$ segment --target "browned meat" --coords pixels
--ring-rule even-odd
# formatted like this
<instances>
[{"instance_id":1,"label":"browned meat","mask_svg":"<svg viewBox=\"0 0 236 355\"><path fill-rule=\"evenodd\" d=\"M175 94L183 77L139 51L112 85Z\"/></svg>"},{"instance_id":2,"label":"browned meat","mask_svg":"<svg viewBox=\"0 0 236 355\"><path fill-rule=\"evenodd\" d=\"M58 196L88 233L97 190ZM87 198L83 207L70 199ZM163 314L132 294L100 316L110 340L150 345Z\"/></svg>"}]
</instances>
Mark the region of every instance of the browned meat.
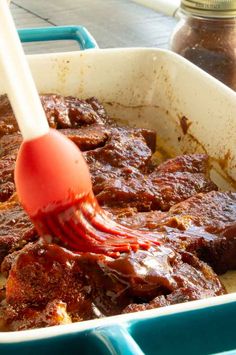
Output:
<instances>
[{"instance_id":1,"label":"browned meat","mask_svg":"<svg viewBox=\"0 0 236 355\"><path fill-rule=\"evenodd\" d=\"M35 244L29 244L10 258L6 258L2 266L3 270L10 269L6 285L6 298L7 306L1 306L2 316L5 320L5 325L13 329L25 329L31 327L59 324L69 321L89 319L103 315L111 315L121 313L126 307L133 308L135 303L146 309L155 302L155 307L224 294L225 290L211 268L189 253L178 253L169 247L161 246L156 249L121 255L117 260L110 257L88 253L82 254L75 254L55 245L39 242ZM157 305L157 299L163 300ZM58 309L62 309L61 318Z\"/></svg>"},{"instance_id":2,"label":"browned meat","mask_svg":"<svg viewBox=\"0 0 236 355\"><path fill-rule=\"evenodd\" d=\"M182 303L191 301L210 297L221 294L225 293L224 287L220 288L220 287L214 276L211 281L212 271L207 264L202 262L191 254L189 253L181 253L183 261L185 262L180 269L177 278L180 274L180 285L182 281L182 285L169 294L155 297L154 299L147 303L134 303L127 306L121 313L127 313L140 311L162 307L174 304ZM186 285L185 278L187 278L190 285ZM201 271L202 275L200 277L198 267ZM193 268L189 268L189 264L193 266ZM214 284L214 278L216 282ZM210 278L210 282L208 281Z\"/></svg>"},{"instance_id":3,"label":"browned meat","mask_svg":"<svg viewBox=\"0 0 236 355\"><path fill-rule=\"evenodd\" d=\"M20 144L22 140L21 135L14 133L15 134L6 135L0 138L0 202L8 200L11 196L15 190L14 181L14 170L15 162L17 154Z\"/></svg>"},{"instance_id":4,"label":"browned meat","mask_svg":"<svg viewBox=\"0 0 236 355\"><path fill-rule=\"evenodd\" d=\"M15 118L9 101L6 95L1 95L0 98L0 137L6 134L8 134L16 132L18 130L18 126Z\"/></svg>"},{"instance_id":5,"label":"browned meat","mask_svg":"<svg viewBox=\"0 0 236 355\"><path fill-rule=\"evenodd\" d=\"M21 135L17 133L6 135L0 138L0 202L7 201L12 195L15 191L14 178L14 170L17 153L19 149L22 139ZM77 144L81 150L87 150L96 148L103 145L107 139L108 133L105 126L99 125L94 125L90 126L82 127L79 129L64 129L60 131Z\"/></svg>"},{"instance_id":6,"label":"browned meat","mask_svg":"<svg viewBox=\"0 0 236 355\"><path fill-rule=\"evenodd\" d=\"M5 135L1 137L0 142L0 158L8 157L8 158L12 157L12 160L16 158L16 155L19 149L20 145L22 141L22 137L19 133L15 133L13 134Z\"/></svg>"},{"instance_id":7,"label":"browned meat","mask_svg":"<svg viewBox=\"0 0 236 355\"><path fill-rule=\"evenodd\" d=\"M184 219L191 215L191 222L198 226L202 226L206 227L206 231L210 233L224 233L234 225L236 220L236 193L232 192L221 192L213 191L206 194L199 194L175 206L173 206L169 212L169 215L174 217Z\"/></svg>"},{"instance_id":8,"label":"browned meat","mask_svg":"<svg viewBox=\"0 0 236 355\"><path fill-rule=\"evenodd\" d=\"M166 160L166 161L157 167L156 172L159 173L172 173L179 172L200 173L207 174L209 169L209 167L208 156L203 154L193 154L191 155L183 155L175 157L176 158Z\"/></svg>"},{"instance_id":9,"label":"browned meat","mask_svg":"<svg viewBox=\"0 0 236 355\"><path fill-rule=\"evenodd\" d=\"M164 233L164 243L170 243L178 249L185 249L195 253L203 260L210 264L217 273L223 273L230 269L236 269L236 193L213 191L205 194L201 193L190 198L174 206L166 213L155 211L148 213L137 213L131 210L118 210L112 217L122 224L137 229L151 230Z\"/></svg>"},{"instance_id":10,"label":"browned meat","mask_svg":"<svg viewBox=\"0 0 236 355\"><path fill-rule=\"evenodd\" d=\"M146 142L147 146L151 149L152 153L155 153L156 149L156 132L154 130L144 129L139 129L139 130Z\"/></svg>"},{"instance_id":11,"label":"browned meat","mask_svg":"<svg viewBox=\"0 0 236 355\"><path fill-rule=\"evenodd\" d=\"M209 266L191 254L186 252L180 254L169 247L161 246L156 250L139 252L121 255L119 259L113 259L102 255L86 254L79 259L78 262L81 268L88 277L92 287L91 297L96 305L105 315L118 314L129 305L134 303L143 305L150 302L157 297L164 297L165 301L163 305L155 303L156 308L166 304L171 304L214 296L224 294L225 291L218 278Z\"/></svg>"},{"instance_id":12,"label":"browned meat","mask_svg":"<svg viewBox=\"0 0 236 355\"><path fill-rule=\"evenodd\" d=\"M82 127L78 129L61 129L60 132L64 134L71 140L79 147L81 151L86 151L94 149L103 146L107 140L108 139L109 131L106 127L107 126L99 125L95 125L94 123L94 125Z\"/></svg>"},{"instance_id":13,"label":"browned meat","mask_svg":"<svg viewBox=\"0 0 236 355\"><path fill-rule=\"evenodd\" d=\"M200 192L207 192L217 188L215 186L204 174L179 173L171 174L167 173L153 178L152 174L150 175L145 175L138 172L132 172L131 177L120 177L108 179L102 183L97 185L94 182L94 191L101 206L110 207L126 207L124 206L135 207L139 211L161 210L166 211L172 206L179 202L184 200Z\"/></svg>"},{"instance_id":14,"label":"browned meat","mask_svg":"<svg viewBox=\"0 0 236 355\"><path fill-rule=\"evenodd\" d=\"M144 138L143 130L122 128L110 128L110 135L104 146L84 153L84 156L89 166L92 177L93 185L93 189L99 201L103 205L112 205L109 201L115 199L118 206L122 203L122 193L126 194L122 190L122 184L128 179L132 179L138 182L144 179L144 174L150 169L152 152L148 146ZM112 187L113 179L119 186L117 193ZM153 132L151 131L145 131L146 139L148 135L152 138ZM112 188L106 193L106 184ZM107 194L104 199L102 193ZM124 184L124 191L126 187Z\"/></svg>"},{"instance_id":15,"label":"browned meat","mask_svg":"<svg viewBox=\"0 0 236 355\"><path fill-rule=\"evenodd\" d=\"M95 309L89 296L89 289L79 268L77 260L79 256L56 245L48 244L41 241L34 244L30 243L21 250L7 257L2 264L2 270L4 274L9 273L6 285L6 297L7 307L2 307L3 316L11 329L20 329L40 326L43 321L43 327L62 323L69 318L74 321L78 321L98 317L95 313ZM63 308L62 319L59 319L58 308ZM26 317L29 317L29 321L25 323ZM48 312L50 308L53 312Z\"/></svg>"},{"instance_id":16,"label":"browned meat","mask_svg":"<svg viewBox=\"0 0 236 355\"><path fill-rule=\"evenodd\" d=\"M2 328L10 331L14 331L30 329L43 327L47 327L57 325L61 325L71 323L72 321L66 309L66 305L64 302L57 300L53 300L44 307L39 308L35 307L31 308L23 305L19 310L14 309L14 307L9 305L5 307L2 307L2 310L0 310L0 318L4 317Z\"/></svg>"},{"instance_id":17,"label":"browned meat","mask_svg":"<svg viewBox=\"0 0 236 355\"><path fill-rule=\"evenodd\" d=\"M228 270L236 268L236 193L213 192L206 194L200 194L173 207L170 211L170 218L165 223L171 226L173 219L175 224L184 226L184 234L189 235L188 239L189 249L195 247L199 257L209 263L217 273L223 273Z\"/></svg>"},{"instance_id":18,"label":"browned meat","mask_svg":"<svg viewBox=\"0 0 236 355\"><path fill-rule=\"evenodd\" d=\"M13 182L7 181L8 182L3 182L0 186L0 202L3 202L8 200L13 194L15 190L15 186Z\"/></svg>"},{"instance_id":19,"label":"browned meat","mask_svg":"<svg viewBox=\"0 0 236 355\"><path fill-rule=\"evenodd\" d=\"M80 277L80 272L76 263L75 265L76 256L72 253L56 245L52 245L39 242L35 244L30 243L17 253L11 261L11 266L9 276L6 285L6 299L9 304L13 306L22 304L44 306L50 301L54 299L59 299L69 304L69 310L73 310L79 296L82 287ZM5 269L4 262L2 268ZM7 266L9 269L9 261Z\"/></svg>"},{"instance_id":20,"label":"browned meat","mask_svg":"<svg viewBox=\"0 0 236 355\"><path fill-rule=\"evenodd\" d=\"M214 296L210 290L206 289L201 289L197 287L192 287L191 289L186 287L181 287L169 295L165 296L158 296L148 303L142 303L140 304L136 303L128 305L122 312L123 313L128 313L141 311L153 309L162 307L175 304L187 302L191 301L210 297Z\"/></svg>"},{"instance_id":21,"label":"browned meat","mask_svg":"<svg viewBox=\"0 0 236 355\"><path fill-rule=\"evenodd\" d=\"M148 310L157 308L164 307L170 305L170 303L167 299L168 295L167 297L163 296L158 296L156 297L148 303L132 303L123 309L122 313L130 313ZM181 292L183 292L183 289L181 289Z\"/></svg>"},{"instance_id":22,"label":"browned meat","mask_svg":"<svg viewBox=\"0 0 236 355\"><path fill-rule=\"evenodd\" d=\"M95 149L104 146L108 140L114 142L111 144L116 145L118 140L117 135L120 134L122 143L126 142L127 147L130 151L130 154L134 153L135 149L131 146L137 144L138 146L136 152L136 165L140 164L142 168L148 163L151 157L151 151L147 146L143 135L151 145L154 140L155 132L148 130L144 130L120 129L118 134L116 129L100 124L93 124L89 126L85 126L75 129L62 129L61 132L74 142L82 151L94 150L89 153L89 151L86 156L90 156L89 160L92 174L98 177L100 172L110 170L110 171L115 170L113 166L109 168L109 163L96 161L91 156L95 155L99 155L99 149ZM14 182L14 169L17 153L22 140L21 135L17 133L3 136L0 140L0 202L6 201L15 191ZM125 168L120 172L120 168L116 168L116 174L120 174L129 175L129 168ZM105 156L108 154L110 148L108 143L105 150L104 159L108 159L110 158ZM121 150L119 153L117 145L117 155L121 154ZM97 170L99 163L100 165L100 170ZM122 155L118 160L122 161Z\"/></svg>"},{"instance_id":23,"label":"browned meat","mask_svg":"<svg viewBox=\"0 0 236 355\"><path fill-rule=\"evenodd\" d=\"M0 204L0 259L0 264L4 257L15 250L22 248L25 244L37 238L36 232L31 222L26 214L23 210L19 203L13 200L14 201L7 202Z\"/></svg>"},{"instance_id":24,"label":"browned meat","mask_svg":"<svg viewBox=\"0 0 236 355\"><path fill-rule=\"evenodd\" d=\"M114 129L107 125L103 125L93 124L94 125L80 127L75 129L61 129L60 132L66 135L70 139L83 151L87 151L98 148L104 146L107 141L109 137L112 137ZM156 145L156 134L154 131L141 129L137 131L143 136L143 137L148 147L153 151L155 151ZM124 131L129 131L131 130L125 127Z\"/></svg>"},{"instance_id":25,"label":"browned meat","mask_svg":"<svg viewBox=\"0 0 236 355\"><path fill-rule=\"evenodd\" d=\"M103 107L95 98L91 98L86 100L82 100L71 96L65 97L60 95L50 94L48 95L41 95L41 100L44 109L46 113L47 118L51 127L59 129L62 128L75 128L80 127L85 125L98 124L104 124L109 122L107 115Z\"/></svg>"},{"instance_id":26,"label":"browned meat","mask_svg":"<svg viewBox=\"0 0 236 355\"><path fill-rule=\"evenodd\" d=\"M107 170L107 174L105 173L101 174L99 178L99 182L95 181L93 187L94 192L100 205L110 209L120 207L132 207L139 211L149 211L158 208L158 202L160 198L160 195L156 193L155 188L149 179L149 175L144 174L136 169L126 168L117 172L111 169L111 171ZM119 176L110 176L116 174Z\"/></svg>"},{"instance_id":27,"label":"browned meat","mask_svg":"<svg viewBox=\"0 0 236 355\"><path fill-rule=\"evenodd\" d=\"M88 152L84 155L86 159L90 166L90 168L94 181L99 178L101 172L97 172L97 168L99 168L103 171L110 170L133 167L139 169L146 170L150 161L152 155L152 151L147 145L142 133L142 130L137 129L117 128L110 128L110 136L106 143L103 147Z\"/></svg>"},{"instance_id":28,"label":"browned meat","mask_svg":"<svg viewBox=\"0 0 236 355\"><path fill-rule=\"evenodd\" d=\"M112 162L109 167L100 164L103 157L103 153L106 149L106 145L100 149L99 154L92 166L92 171L94 191L100 204L107 207L135 207L138 211L161 210L165 211L175 204L188 198L200 192L206 192L217 189L216 185L209 179L208 172L208 157L205 155L192 155L179 157L172 159L161 165L149 174L136 170L132 166L132 161L126 168L119 169L111 168ZM94 152L88 152L89 158ZM91 160L87 160L91 165Z\"/></svg>"},{"instance_id":29,"label":"browned meat","mask_svg":"<svg viewBox=\"0 0 236 355\"><path fill-rule=\"evenodd\" d=\"M76 128L84 125L95 124L102 124L109 123L110 121L105 111L104 107L100 104L96 98L91 98L84 100L68 96L67 98L60 95L52 94L46 94L40 96L42 104L51 127L60 129L61 128ZM18 126L8 99L6 95L2 95L0 98L0 137L6 134L13 133L18 131Z\"/></svg>"}]
</instances>

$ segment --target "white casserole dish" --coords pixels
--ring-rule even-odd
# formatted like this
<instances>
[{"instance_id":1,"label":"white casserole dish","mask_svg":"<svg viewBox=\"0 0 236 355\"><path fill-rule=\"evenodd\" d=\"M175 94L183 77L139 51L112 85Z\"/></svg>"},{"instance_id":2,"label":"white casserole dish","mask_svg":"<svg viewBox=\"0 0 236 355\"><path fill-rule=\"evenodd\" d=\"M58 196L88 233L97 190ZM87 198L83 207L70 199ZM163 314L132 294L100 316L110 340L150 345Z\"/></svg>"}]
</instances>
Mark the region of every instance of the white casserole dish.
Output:
<instances>
[{"instance_id":1,"label":"white casserole dish","mask_svg":"<svg viewBox=\"0 0 236 355\"><path fill-rule=\"evenodd\" d=\"M206 152L211 158L213 166L211 174L214 180L221 189L233 190L236 184L236 94L221 83L176 54L165 50L139 48L127 49L91 50L81 52L35 55L29 56L29 61L39 93L56 93L84 98L95 96L103 103L109 114L119 122L135 126L156 129L158 145L166 148L171 155L175 155L188 152ZM236 300L236 293L228 295L177 305L136 314L125 315L44 329L5 333L0 333L0 344L6 345L21 342L51 338L57 335L73 334L83 331L121 324L126 328L133 322L142 319L148 320L176 313L202 309L223 304L230 304ZM186 117L190 126L185 134L181 128L180 121L182 117ZM0 93L5 93L4 84L0 76ZM139 354L141 350L134 343L133 354Z\"/></svg>"}]
</instances>

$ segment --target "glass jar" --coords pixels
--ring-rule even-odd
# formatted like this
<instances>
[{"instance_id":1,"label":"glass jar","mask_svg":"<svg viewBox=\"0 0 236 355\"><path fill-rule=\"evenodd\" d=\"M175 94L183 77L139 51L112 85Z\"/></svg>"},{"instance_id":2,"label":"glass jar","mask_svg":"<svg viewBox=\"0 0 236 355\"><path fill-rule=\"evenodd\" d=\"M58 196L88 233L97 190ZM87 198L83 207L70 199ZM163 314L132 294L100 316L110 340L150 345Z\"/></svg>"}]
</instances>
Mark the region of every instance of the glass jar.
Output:
<instances>
[{"instance_id":1,"label":"glass jar","mask_svg":"<svg viewBox=\"0 0 236 355\"><path fill-rule=\"evenodd\" d=\"M171 36L170 45L171 50L178 53L221 81L236 91L236 0L182 0L179 12L180 20Z\"/></svg>"}]
</instances>

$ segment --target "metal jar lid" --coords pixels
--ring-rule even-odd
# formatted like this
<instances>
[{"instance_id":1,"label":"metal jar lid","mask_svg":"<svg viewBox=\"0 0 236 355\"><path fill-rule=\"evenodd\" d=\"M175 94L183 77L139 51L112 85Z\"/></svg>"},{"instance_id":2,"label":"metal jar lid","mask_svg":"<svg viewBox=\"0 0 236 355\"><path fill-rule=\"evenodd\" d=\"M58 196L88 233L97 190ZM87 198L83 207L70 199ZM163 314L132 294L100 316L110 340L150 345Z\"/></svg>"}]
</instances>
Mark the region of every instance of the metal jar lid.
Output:
<instances>
[{"instance_id":1,"label":"metal jar lid","mask_svg":"<svg viewBox=\"0 0 236 355\"><path fill-rule=\"evenodd\" d=\"M181 0L181 9L194 15L204 16L209 17L236 17L236 0Z\"/></svg>"}]
</instances>

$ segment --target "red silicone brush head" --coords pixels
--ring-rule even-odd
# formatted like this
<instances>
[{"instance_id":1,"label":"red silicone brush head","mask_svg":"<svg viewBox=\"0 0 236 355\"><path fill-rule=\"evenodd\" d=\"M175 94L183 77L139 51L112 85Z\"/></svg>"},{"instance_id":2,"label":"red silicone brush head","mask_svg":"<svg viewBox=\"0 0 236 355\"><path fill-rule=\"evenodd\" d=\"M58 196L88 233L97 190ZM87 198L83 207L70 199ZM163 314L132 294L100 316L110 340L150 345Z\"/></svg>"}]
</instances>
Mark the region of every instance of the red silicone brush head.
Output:
<instances>
[{"instance_id":1,"label":"red silicone brush head","mask_svg":"<svg viewBox=\"0 0 236 355\"><path fill-rule=\"evenodd\" d=\"M90 174L86 163L83 158L81 153L76 145L56 130L50 129L49 133L39 138L22 143L17 158L15 170L15 179L16 187L19 199L28 214L33 217L40 212L49 212L59 206L65 206L81 196L82 197L89 193L92 189Z\"/></svg>"}]
</instances>

